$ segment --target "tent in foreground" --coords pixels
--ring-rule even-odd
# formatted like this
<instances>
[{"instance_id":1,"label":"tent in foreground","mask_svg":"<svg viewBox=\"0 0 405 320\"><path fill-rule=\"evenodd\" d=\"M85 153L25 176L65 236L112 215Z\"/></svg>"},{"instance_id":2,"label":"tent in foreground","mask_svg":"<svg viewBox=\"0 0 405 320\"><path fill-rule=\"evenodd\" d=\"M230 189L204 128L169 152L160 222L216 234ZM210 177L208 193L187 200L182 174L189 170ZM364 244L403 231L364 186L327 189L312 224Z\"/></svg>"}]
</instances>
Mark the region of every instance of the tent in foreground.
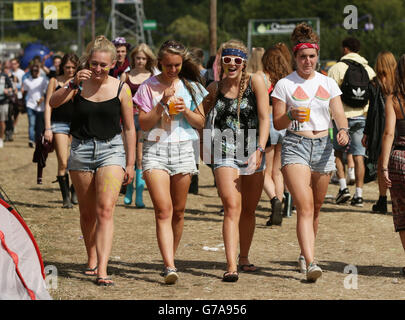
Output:
<instances>
[{"instance_id":1,"label":"tent in foreground","mask_svg":"<svg viewBox=\"0 0 405 320\"><path fill-rule=\"evenodd\" d=\"M44 267L40 251L32 234L22 217L4 200L0 199L0 296L0 300L47 300L52 299L49 294L46 288Z\"/></svg>"}]
</instances>

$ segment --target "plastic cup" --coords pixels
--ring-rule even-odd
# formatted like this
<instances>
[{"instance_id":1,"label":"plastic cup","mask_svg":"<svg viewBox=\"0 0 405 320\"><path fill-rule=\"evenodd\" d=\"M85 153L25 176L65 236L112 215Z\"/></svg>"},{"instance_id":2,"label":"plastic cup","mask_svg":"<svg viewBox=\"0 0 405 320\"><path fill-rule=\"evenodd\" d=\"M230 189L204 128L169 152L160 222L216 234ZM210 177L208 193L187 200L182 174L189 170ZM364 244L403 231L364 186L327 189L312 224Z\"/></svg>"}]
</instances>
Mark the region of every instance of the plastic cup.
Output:
<instances>
[{"instance_id":1,"label":"plastic cup","mask_svg":"<svg viewBox=\"0 0 405 320\"><path fill-rule=\"evenodd\" d=\"M177 115L179 112L176 107L176 106L181 103L180 102L178 98L172 98L169 103L169 114L172 115Z\"/></svg>"},{"instance_id":2,"label":"plastic cup","mask_svg":"<svg viewBox=\"0 0 405 320\"><path fill-rule=\"evenodd\" d=\"M299 122L308 122L310 118L310 108L308 107L298 107L299 110L305 112L305 118L301 121Z\"/></svg>"}]
</instances>

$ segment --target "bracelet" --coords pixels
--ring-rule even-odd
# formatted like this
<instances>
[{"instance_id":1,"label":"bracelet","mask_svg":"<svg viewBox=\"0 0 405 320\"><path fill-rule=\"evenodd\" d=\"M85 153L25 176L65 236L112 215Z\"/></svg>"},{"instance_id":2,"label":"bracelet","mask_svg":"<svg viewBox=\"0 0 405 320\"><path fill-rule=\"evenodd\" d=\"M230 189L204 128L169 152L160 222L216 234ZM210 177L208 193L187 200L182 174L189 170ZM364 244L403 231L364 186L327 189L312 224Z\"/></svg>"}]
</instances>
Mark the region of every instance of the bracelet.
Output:
<instances>
[{"instance_id":1,"label":"bracelet","mask_svg":"<svg viewBox=\"0 0 405 320\"><path fill-rule=\"evenodd\" d=\"M166 104L161 101L159 101L159 103L163 108L163 109L167 116L169 116L169 113L168 104Z\"/></svg>"},{"instance_id":2,"label":"bracelet","mask_svg":"<svg viewBox=\"0 0 405 320\"><path fill-rule=\"evenodd\" d=\"M384 172L388 172L388 168L382 168L381 171Z\"/></svg>"},{"instance_id":3,"label":"bracelet","mask_svg":"<svg viewBox=\"0 0 405 320\"><path fill-rule=\"evenodd\" d=\"M286 114L287 116L290 120L290 121L294 121L295 120L292 116L291 111L290 109Z\"/></svg>"},{"instance_id":4,"label":"bracelet","mask_svg":"<svg viewBox=\"0 0 405 320\"><path fill-rule=\"evenodd\" d=\"M348 135L349 133L349 128L341 128L337 131L340 132L342 130L344 130Z\"/></svg>"},{"instance_id":5,"label":"bracelet","mask_svg":"<svg viewBox=\"0 0 405 320\"><path fill-rule=\"evenodd\" d=\"M49 130L53 130L50 128L45 128L45 131Z\"/></svg>"},{"instance_id":6,"label":"bracelet","mask_svg":"<svg viewBox=\"0 0 405 320\"><path fill-rule=\"evenodd\" d=\"M260 145L258 145L256 150L258 150L262 153L266 152L265 151Z\"/></svg>"}]
</instances>

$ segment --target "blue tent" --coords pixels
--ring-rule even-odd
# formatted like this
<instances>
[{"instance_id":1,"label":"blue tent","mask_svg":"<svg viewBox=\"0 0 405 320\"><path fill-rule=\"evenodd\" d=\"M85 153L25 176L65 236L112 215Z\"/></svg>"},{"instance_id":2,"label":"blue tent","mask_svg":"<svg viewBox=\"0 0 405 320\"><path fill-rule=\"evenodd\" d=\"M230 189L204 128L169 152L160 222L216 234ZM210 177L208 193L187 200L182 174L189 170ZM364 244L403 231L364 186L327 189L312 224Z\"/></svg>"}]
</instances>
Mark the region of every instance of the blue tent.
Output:
<instances>
[{"instance_id":1,"label":"blue tent","mask_svg":"<svg viewBox=\"0 0 405 320\"><path fill-rule=\"evenodd\" d=\"M28 67L30 61L36 56L40 56L41 58L50 53L50 50L44 45L40 43L31 43L27 45L27 46L24 50L24 54L20 62L21 68L24 69ZM52 66L53 62L52 58L50 56L45 62L45 66L49 67L48 68Z\"/></svg>"}]
</instances>

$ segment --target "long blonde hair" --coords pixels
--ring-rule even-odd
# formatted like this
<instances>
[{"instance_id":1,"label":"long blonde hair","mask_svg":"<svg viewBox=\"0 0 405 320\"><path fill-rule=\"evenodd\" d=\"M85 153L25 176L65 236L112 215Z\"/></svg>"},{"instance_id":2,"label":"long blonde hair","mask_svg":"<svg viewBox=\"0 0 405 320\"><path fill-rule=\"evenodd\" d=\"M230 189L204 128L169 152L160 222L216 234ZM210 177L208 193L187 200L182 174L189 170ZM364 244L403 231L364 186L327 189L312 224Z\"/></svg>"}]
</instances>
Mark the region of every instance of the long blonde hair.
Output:
<instances>
[{"instance_id":1,"label":"long blonde hair","mask_svg":"<svg viewBox=\"0 0 405 320\"><path fill-rule=\"evenodd\" d=\"M255 73L258 71L263 71L262 58L265 51L265 49L261 47L257 47L259 48L253 48L247 64L247 72L251 73Z\"/></svg>"},{"instance_id":2,"label":"long blonde hair","mask_svg":"<svg viewBox=\"0 0 405 320\"><path fill-rule=\"evenodd\" d=\"M237 113L238 123L240 123L240 105L242 100L243 94L246 88L247 68L247 63L245 60L242 70L242 74L239 87L239 91L237 99ZM247 56L248 54L248 50L247 48L242 41L233 39L226 42L221 45L221 51L220 58L222 55L222 51L225 49L236 49L240 50L246 54ZM221 82L223 78L224 71L222 67L222 63L220 63L220 81L219 85L221 85Z\"/></svg>"},{"instance_id":3,"label":"long blonde hair","mask_svg":"<svg viewBox=\"0 0 405 320\"><path fill-rule=\"evenodd\" d=\"M157 62L155 54L153 52L147 44L143 43L142 43L137 46L131 51L129 56L130 58L130 62L131 68L135 68L135 56L140 52L144 53L145 54L147 58L147 62L145 68L147 70L152 73L153 73L154 66L155 68Z\"/></svg>"}]
</instances>

